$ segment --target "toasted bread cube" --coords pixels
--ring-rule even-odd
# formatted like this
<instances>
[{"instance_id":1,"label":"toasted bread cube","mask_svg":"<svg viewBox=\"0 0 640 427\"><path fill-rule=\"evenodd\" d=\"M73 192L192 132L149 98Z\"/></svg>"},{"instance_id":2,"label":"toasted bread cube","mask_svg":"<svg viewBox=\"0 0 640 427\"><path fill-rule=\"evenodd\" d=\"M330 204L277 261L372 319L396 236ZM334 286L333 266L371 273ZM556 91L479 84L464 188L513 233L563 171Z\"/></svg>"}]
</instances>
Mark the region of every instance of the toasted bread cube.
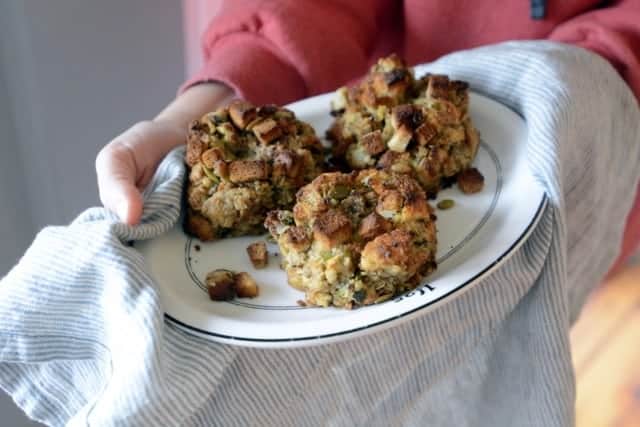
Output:
<instances>
[{"instance_id":1,"label":"toasted bread cube","mask_svg":"<svg viewBox=\"0 0 640 427\"><path fill-rule=\"evenodd\" d=\"M219 301L230 300L234 298L236 294L236 280L232 271L222 269L218 269L208 273L205 280L210 299L212 300Z\"/></svg>"},{"instance_id":2,"label":"toasted bread cube","mask_svg":"<svg viewBox=\"0 0 640 427\"><path fill-rule=\"evenodd\" d=\"M248 102L239 100L234 100L229 105L229 114L232 121L238 128L243 129L257 117L257 109L253 105Z\"/></svg>"},{"instance_id":3,"label":"toasted bread cube","mask_svg":"<svg viewBox=\"0 0 640 427\"><path fill-rule=\"evenodd\" d=\"M418 144L422 145L426 145L436 136L437 132L436 128L429 123L425 122L416 129L415 133Z\"/></svg>"},{"instance_id":4,"label":"toasted bread cube","mask_svg":"<svg viewBox=\"0 0 640 427\"><path fill-rule=\"evenodd\" d=\"M463 171L458 174L457 181L458 186L463 193L467 194L472 194L481 191L484 185L484 178L482 174L475 168L471 168Z\"/></svg>"},{"instance_id":5,"label":"toasted bread cube","mask_svg":"<svg viewBox=\"0 0 640 427\"><path fill-rule=\"evenodd\" d=\"M432 103L430 113L435 119L439 124L446 126L455 125L460 122L460 113L453 103L443 99L439 99Z\"/></svg>"},{"instance_id":6,"label":"toasted bread cube","mask_svg":"<svg viewBox=\"0 0 640 427\"><path fill-rule=\"evenodd\" d=\"M393 151L398 152L405 152L409 143L412 138L412 134L410 130L403 126L396 130L396 131L392 137L388 142L388 148Z\"/></svg>"},{"instance_id":7,"label":"toasted bread cube","mask_svg":"<svg viewBox=\"0 0 640 427\"><path fill-rule=\"evenodd\" d=\"M380 194L376 208L377 213L384 218L391 218L395 215L400 212L404 204L404 197L399 191L395 190L385 190Z\"/></svg>"},{"instance_id":8,"label":"toasted bread cube","mask_svg":"<svg viewBox=\"0 0 640 427\"><path fill-rule=\"evenodd\" d=\"M424 116L421 108L417 106L409 104L403 104L392 109L391 116L391 123L394 129L398 129L403 127L409 130L415 129L422 124L424 120Z\"/></svg>"},{"instance_id":9,"label":"toasted bread cube","mask_svg":"<svg viewBox=\"0 0 640 427\"><path fill-rule=\"evenodd\" d=\"M298 251L301 252L307 250L310 246L311 242L308 235L302 227L288 227L284 233L283 246L290 250Z\"/></svg>"},{"instance_id":10,"label":"toasted bread cube","mask_svg":"<svg viewBox=\"0 0 640 427\"><path fill-rule=\"evenodd\" d=\"M245 160L234 161L229 164L229 181L236 183L240 183L258 180L264 180L269 178L269 166L267 162L258 160L257 161Z\"/></svg>"},{"instance_id":11,"label":"toasted bread cube","mask_svg":"<svg viewBox=\"0 0 640 427\"><path fill-rule=\"evenodd\" d=\"M228 177L229 172L228 171L228 167L227 163L223 160L219 160L214 162L213 167L213 172L219 177L221 177L227 179Z\"/></svg>"},{"instance_id":12,"label":"toasted bread cube","mask_svg":"<svg viewBox=\"0 0 640 427\"><path fill-rule=\"evenodd\" d=\"M257 284L253 278L249 274L245 272L240 272L235 275L235 287L238 297L243 298L252 298L257 297L259 293L259 289Z\"/></svg>"},{"instance_id":13,"label":"toasted bread cube","mask_svg":"<svg viewBox=\"0 0 640 427\"><path fill-rule=\"evenodd\" d=\"M377 100L378 102L385 97L396 99L401 99L409 88L411 84L411 76L406 70L398 69L376 73L371 80L371 89L373 89L372 94L367 94L368 90L363 91L363 103L368 103L373 106Z\"/></svg>"},{"instance_id":14,"label":"toasted bread cube","mask_svg":"<svg viewBox=\"0 0 640 427\"><path fill-rule=\"evenodd\" d=\"M196 214L192 214L188 215L185 224L186 231L190 233L199 237L203 241L208 241L216 239L216 234L211 224L207 219L200 215Z\"/></svg>"},{"instance_id":15,"label":"toasted bread cube","mask_svg":"<svg viewBox=\"0 0 640 427\"><path fill-rule=\"evenodd\" d=\"M366 152L372 155L376 155L382 153L386 148L380 130L377 130L363 135L362 140L362 145Z\"/></svg>"},{"instance_id":16,"label":"toasted bread cube","mask_svg":"<svg viewBox=\"0 0 640 427\"><path fill-rule=\"evenodd\" d=\"M397 275L410 269L410 266L417 266L419 260L413 257L414 251L411 234L405 230L396 229L388 233L380 235L366 244L362 252L360 266L363 271L368 272L376 272L389 275Z\"/></svg>"},{"instance_id":17,"label":"toasted bread cube","mask_svg":"<svg viewBox=\"0 0 640 427\"><path fill-rule=\"evenodd\" d=\"M433 98L448 99L450 88L450 82L448 77L444 75L430 75L427 91L427 96Z\"/></svg>"},{"instance_id":18,"label":"toasted bread cube","mask_svg":"<svg viewBox=\"0 0 640 427\"><path fill-rule=\"evenodd\" d=\"M350 219L343 213L335 210L331 210L321 214L316 220L313 226L313 233L314 239L327 249L346 241L351 237L352 229L352 225Z\"/></svg>"},{"instance_id":19,"label":"toasted bread cube","mask_svg":"<svg viewBox=\"0 0 640 427\"><path fill-rule=\"evenodd\" d=\"M221 134L222 140L230 145L235 145L241 142L241 138L240 131L233 124L229 122L225 122L217 126L216 129L217 133Z\"/></svg>"},{"instance_id":20,"label":"toasted bread cube","mask_svg":"<svg viewBox=\"0 0 640 427\"><path fill-rule=\"evenodd\" d=\"M432 214L432 209L427 201L426 197L422 196L417 193L409 193L405 195L405 202L401 213L403 220L407 221L414 220L421 220L430 218Z\"/></svg>"},{"instance_id":21,"label":"toasted bread cube","mask_svg":"<svg viewBox=\"0 0 640 427\"><path fill-rule=\"evenodd\" d=\"M384 153L379 159L377 163L377 167L381 169L389 169L396 161L400 160L401 154L394 151L389 150Z\"/></svg>"},{"instance_id":22,"label":"toasted bread cube","mask_svg":"<svg viewBox=\"0 0 640 427\"><path fill-rule=\"evenodd\" d=\"M253 265L256 269L261 269L266 267L268 263L268 254L265 242L254 242L248 246L246 250L251 261Z\"/></svg>"},{"instance_id":23,"label":"toasted bread cube","mask_svg":"<svg viewBox=\"0 0 640 427\"><path fill-rule=\"evenodd\" d=\"M370 240L390 230L391 226L391 223L383 218L375 212L372 212L363 219L361 223L359 228L358 233L364 240Z\"/></svg>"},{"instance_id":24,"label":"toasted bread cube","mask_svg":"<svg viewBox=\"0 0 640 427\"><path fill-rule=\"evenodd\" d=\"M282 129L278 125L276 121L272 119L268 119L259 123L252 127L252 130L257 139L263 144L268 144L283 135Z\"/></svg>"}]
</instances>

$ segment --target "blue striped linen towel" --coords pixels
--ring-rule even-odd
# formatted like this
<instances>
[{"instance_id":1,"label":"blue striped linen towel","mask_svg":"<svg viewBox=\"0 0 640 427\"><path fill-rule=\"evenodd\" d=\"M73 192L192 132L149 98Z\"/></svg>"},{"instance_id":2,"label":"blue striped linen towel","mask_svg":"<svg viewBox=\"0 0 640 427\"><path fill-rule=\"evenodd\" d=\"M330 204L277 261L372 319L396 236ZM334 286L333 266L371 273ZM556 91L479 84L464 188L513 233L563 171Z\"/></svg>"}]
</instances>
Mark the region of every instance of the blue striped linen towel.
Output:
<instances>
[{"instance_id":1,"label":"blue striped linen towel","mask_svg":"<svg viewBox=\"0 0 640 427\"><path fill-rule=\"evenodd\" d=\"M147 192L143 223L133 228L119 223L113 215L101 208L90 209L68 226L44 228L19 263L0 283L0 384L29 416L50 425L217 426L568 426L574 424L574 385L568 334L588 292L602 279L616 255L640 171L640 115L636 99L612 67L603 59L582 49L546 42L512 42L451 54L430 65L429 71L447 73L470 82L472 88L511 107L526 119L529 129L527 148L533 174L547 192L550 202L531 237L501 268L455 300L406 324L350 341L318 347L278 350L242 348L212 343L186 334L165 321L156 288L139 254L127 241L153 238L169 229L177 221L184 169L180 151L173 152L163 162Z\"/></svg>"}]
</instances>

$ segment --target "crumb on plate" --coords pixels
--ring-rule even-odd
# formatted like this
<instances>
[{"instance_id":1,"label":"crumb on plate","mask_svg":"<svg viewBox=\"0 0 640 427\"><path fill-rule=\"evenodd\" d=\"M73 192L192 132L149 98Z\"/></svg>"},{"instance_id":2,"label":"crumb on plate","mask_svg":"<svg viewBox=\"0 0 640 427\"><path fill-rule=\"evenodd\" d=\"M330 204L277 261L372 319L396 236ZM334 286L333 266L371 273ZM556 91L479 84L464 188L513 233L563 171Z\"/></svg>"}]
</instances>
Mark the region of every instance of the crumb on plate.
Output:
<instances>
[{"instance_id":1,"label":"crumb on plate","mask_svg":"<svg viewBox=\"0 0 640 427\"><path fill-rule=\"evenodd\" d=\"M467 194L471 194L479 192L483 189L484 183L484 176L475 168L471 168L463 171L458 174L457 179L458 186L463 193Z\"/></svg>"},{"instance_id":2,"label":"crumb on plate","mask_svg":"<svg viewBox=\"0 0 640 427\"><path fill-rule=\"evenodd\" d=\"M253 265L257 269L261 269L266 267L268 263L268 253L265 242L260 241L250 244L246 249L249 257Z\"/></svg>"},{"instance_id":3,"label":"crumb on plate","mask_svg":"<svg viewBox=\"0 0 640 427\"><path fill-rule=\"evenodd\" d=\"M208 273L205 280L210 299L216 301L225 301L234 299L235 297L244 298L252 298L258 296L259 292L259 288L256 282L248 273L244 272L235 273L234 271L223 269L218 269Z\"/></svg>"}]
</instances>

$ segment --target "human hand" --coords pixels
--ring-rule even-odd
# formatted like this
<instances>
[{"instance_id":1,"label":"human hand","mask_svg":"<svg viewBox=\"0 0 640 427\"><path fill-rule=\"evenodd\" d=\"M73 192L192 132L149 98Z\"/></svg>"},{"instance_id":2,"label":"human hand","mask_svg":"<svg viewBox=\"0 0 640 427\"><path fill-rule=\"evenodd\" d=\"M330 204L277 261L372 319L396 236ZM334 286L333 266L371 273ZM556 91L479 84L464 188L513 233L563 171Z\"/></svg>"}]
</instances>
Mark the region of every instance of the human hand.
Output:
<instances>
[{"instance_id":1,"label":"human hand","mask_svg":"<svg viewBox=\"0 0 640 427\"><path fill-rule=\"evenodd\" d=\"M100 199L104 206L117 214L123 222L132 225L139 222L142 214L143 205L142 192L151 179L158 165L170 149L183 143L185 138L185 130L173 124L159 120L138 122L113 140L100 151L96 159L96 167Z\"/></svg>"},{"instance_id":2,"label":"human hand","mask_svg":"<svg viewBox=\"0 0 640 427\"><path fill-rule=\"evenodd\" d=\"M233 93L228 87L218 83L208 83L191 87L178 97L153 120L138 122L101 149L96 159L96 168L100 198L104 206L117 214L123 222L133 226L141 220L143 207L142 192L153 176L160 162L169 151L185 142L188 123L232 99Z\"/></svg>"}]
</instances>

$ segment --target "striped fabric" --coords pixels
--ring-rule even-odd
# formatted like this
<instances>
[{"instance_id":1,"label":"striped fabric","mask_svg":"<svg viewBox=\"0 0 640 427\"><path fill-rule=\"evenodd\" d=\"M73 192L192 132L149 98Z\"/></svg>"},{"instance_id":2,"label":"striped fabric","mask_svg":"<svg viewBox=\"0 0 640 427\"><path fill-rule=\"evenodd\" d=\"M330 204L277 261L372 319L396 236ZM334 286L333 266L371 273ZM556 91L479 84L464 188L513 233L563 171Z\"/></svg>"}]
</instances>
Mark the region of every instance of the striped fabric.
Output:
<instances>
[{"instance_id":1,"label":"striped fabric","mask_svg":"<svg viewBox=\"0 0 640 427\"><path fill-rule=\"evenodd\" d=\"M170 228L178 218L183 169L180 151L174 152L163 163L148 191L143 224L133 228L118 223L114 216L102 209L90 209L69 226L44 228L18 265L0 283L0 384L31 417L50 425L217 426L571 426L574 422L574 382L567 334L589 291L599 282L616 256L640 169L640 113L634 96L608 63L595 55L576 48L544 42L513 42L449 55L428 67L431 72L445 72L469 81L473 87L518 111L529 124L528 154L535 177L547 190L550 203L532 236L501 268L469 291L441 307L403 325L343 343L288 350L260 350L216 344L186 334L165 322L157 291L140 255L126 242L154 237Z\"/></svg>"}]
</instances>

